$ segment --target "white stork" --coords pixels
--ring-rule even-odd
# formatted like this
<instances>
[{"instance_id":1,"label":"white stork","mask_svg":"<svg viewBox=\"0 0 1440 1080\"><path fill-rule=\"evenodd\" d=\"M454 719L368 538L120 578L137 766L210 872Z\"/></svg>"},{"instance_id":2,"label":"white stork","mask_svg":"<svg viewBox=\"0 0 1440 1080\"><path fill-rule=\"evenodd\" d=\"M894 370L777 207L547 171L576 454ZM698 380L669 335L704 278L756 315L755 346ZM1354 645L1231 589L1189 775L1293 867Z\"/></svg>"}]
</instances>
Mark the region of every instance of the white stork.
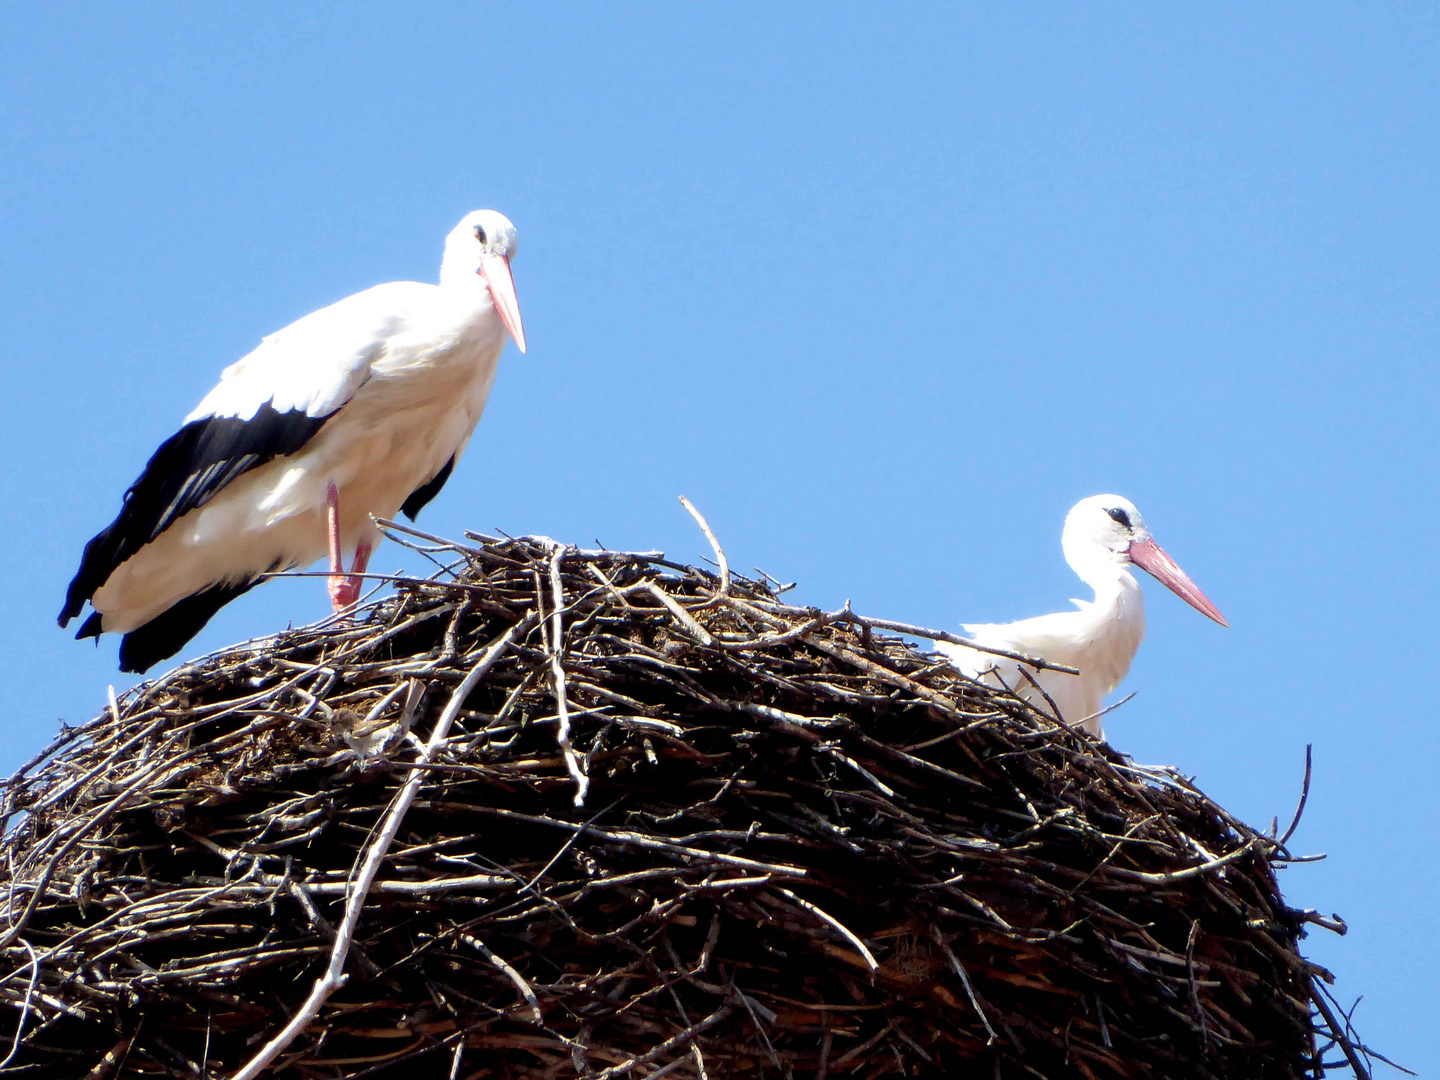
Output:
<instances>
[{"instance_id":1,"label":"white stork","mask_svg":"<svg viewBox=\"0 0 1440 1080\"><path fill-rule=\"evenodd\" d=\"M1079 724L1098 737L1102 734L1099 716L1101 701L1125 678L1145 632L1143 594L1129 567L1135 564L1150 573L1197 610L1222 625L1229 625L1215 606L1153 539L1136 508L1128 499L1115 495L1096 495L1078 502L1067 515L1062 541L1065 559L1084 583L1095 589L1094 601L1072 600L1079 610L1046 615L1006 624L966 624L964 628L976 643L1077 668L1080 675L1038 669L951 643L935 643L961 673L994 684L1002 684L1048 712L1047 695L1066 723Z\"/></svg>"},{"instance_id":2,"label":"white stork","mask_svg":"<svg viewBox=\"0 0 1440 1080\"><path fill-rule=\"evenodd\" d=\"M447 237L438 285L402 281L378 285L314 312L265 338L258 348L225 370L218 384L159 448L127 491L118 517L87 544L58 621L63 628L89 602L94 610L76 634L81 638L121 632L120 669L139 673L181 649L223 605L252 588L263 575L329 557L331 603L338 612L356 600L369 556L381 537L370 515L392 518L400 511L413 518L447 481L485 407L507 332L524 353L525 338L509 263L518 243L511 221L490 209L467 214ZM354 552L350 575L344 572L344 552Z\"/></svg>"}]
</instances>

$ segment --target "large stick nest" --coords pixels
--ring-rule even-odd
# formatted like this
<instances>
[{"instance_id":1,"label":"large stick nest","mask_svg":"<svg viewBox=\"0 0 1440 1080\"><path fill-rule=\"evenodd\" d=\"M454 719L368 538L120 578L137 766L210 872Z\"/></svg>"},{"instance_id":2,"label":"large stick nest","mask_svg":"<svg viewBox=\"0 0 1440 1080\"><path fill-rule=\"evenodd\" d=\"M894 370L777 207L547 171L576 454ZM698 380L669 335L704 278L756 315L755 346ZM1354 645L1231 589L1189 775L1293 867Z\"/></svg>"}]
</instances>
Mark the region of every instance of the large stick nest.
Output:
<instances>
[{"instance_id":1,"label":"large stick nest","mask_svg":"<svg viewBox=\"0 0 1440 1080\"><path fill-rule=\"evenodd\" d=\"M408 580L355 616L216 653L126 694L94 721L64 734L5 787L0 950L0 1069L30 1077L231 1077L302 1010L268 1074L292 1077L950 1076L1299 1078L1363 1066L1320 986L1329 976L1297 952L1305 921L1330 922L1284 904L1272 870L1290 857L1281 840L1252 831L1171 770L1143 767L1009 694L980 686L854 614L790 607L769 584L677 565L655 555L580 551L537 539L432 546L449 567L430 581ZM311 994L331 957L343 986Z\"/></svg>"}]
</instances>

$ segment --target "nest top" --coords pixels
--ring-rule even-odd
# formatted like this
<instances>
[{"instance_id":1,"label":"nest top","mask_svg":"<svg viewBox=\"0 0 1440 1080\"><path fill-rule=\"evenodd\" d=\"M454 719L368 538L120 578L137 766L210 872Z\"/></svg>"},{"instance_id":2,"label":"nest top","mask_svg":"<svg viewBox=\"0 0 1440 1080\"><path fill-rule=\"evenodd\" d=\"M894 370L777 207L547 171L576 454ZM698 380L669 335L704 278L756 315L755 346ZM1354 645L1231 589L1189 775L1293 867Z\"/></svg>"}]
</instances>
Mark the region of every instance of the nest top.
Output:
<instances>
[{"instance_id":1,"label":"nest top","mask_svg":"<svg viewBox=\"0 0 1440 1080\"><path fill-rule=\"evenodd\" d=\"M532 538L448 542L409 532L443 568L432 580L407 580L356 615L224 650L137 688L29 764L4 786L6 930L0 936L0 1000L16 1076L400 1076L423 1060L429 1076L949 1076L980 1065L997 1075L1319 1077L1331 1047L1358 1076L1366 1070L1323 988L1330 976L1298 954L1305 922L1327 922L1283 903L1272 868L1290 857L1282 841L1240 823L1173 770L1143 767L1010 695L971 682L890 632L945 636L896 623L787 605L771 583L720 573L673 564L657 554L583 551Z\"/></svg>"}]
</instances>

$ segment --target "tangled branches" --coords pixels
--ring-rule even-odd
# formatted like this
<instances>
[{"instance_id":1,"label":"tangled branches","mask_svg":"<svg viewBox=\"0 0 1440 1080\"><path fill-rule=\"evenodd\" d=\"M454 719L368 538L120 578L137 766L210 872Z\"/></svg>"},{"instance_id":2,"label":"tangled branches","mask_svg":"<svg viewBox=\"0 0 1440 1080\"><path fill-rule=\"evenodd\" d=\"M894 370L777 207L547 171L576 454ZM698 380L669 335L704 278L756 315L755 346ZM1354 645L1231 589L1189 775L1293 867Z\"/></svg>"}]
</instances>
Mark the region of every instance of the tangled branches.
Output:
<instances>
[{"instance_id":1,"label":"tangled branches","mask_svg":"<svg viewBox=\"0 0 1440 1080\"><path fill-rule=\"evenodd\" d=\"M644 554L573 550L544 540L477 538L425 548L449 567L343 620L228 649L136 689L91 723L69 731L5 786L0 1054L14 1074L41 1077L403 1076L534 1077L928 1076L1317 1077L1337 1066L1366 1076L1360 1048L1323 992L1330 976L1298 954L1304 924L1343 925L1285 906L1272 873L1286 846L1234 819L1173 771L1144 767L881 632L901 625L786 605L774 588L721 568L719 576Z\"/></svg>"}]
</instances>

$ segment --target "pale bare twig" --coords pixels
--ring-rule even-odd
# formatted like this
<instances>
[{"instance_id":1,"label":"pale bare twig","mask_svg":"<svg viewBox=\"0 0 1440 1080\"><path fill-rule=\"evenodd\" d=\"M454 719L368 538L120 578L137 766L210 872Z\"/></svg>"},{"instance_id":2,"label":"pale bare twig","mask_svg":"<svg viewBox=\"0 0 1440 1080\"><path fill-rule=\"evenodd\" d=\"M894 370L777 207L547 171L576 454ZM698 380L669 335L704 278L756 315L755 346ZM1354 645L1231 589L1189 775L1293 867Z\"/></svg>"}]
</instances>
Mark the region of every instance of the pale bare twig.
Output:
<instances>
[{"instance_id":1,"label":"pale bare twig","mask_svg":"<svg viewBox=\"0 0 1440 1080\"><path fill-rule=\"evenodd\" d=\"M571 742L567 684L562 658L563 646L563 628L564 590L560 574L560 566L565 553L564 546L555 545L550 560L550 577L552 588L551 634L549 640L550 659L558 717L557 742L564 757L567 769L575 783L574 806L579 807L584 805L589 782Z\"/></svg>"},{"instance_id":2,"label":"pale bare twig","mask_svg":"<svg viewBox=\"0 0 1440 1080\"><path fill-rule=\"evenodd\" d=\"M543 1024L543 1013L535 991L519 972L502 958L497 955L475 936L461 933L460 939L473 947L512 982L530 1009L532 1022L538 1025Z\"/></svg>"},{"instance_id":3,"label":"pale bare twig","mask_svg":"<svg viewBox=\"0 0 1440 1080\"><path fill-rule=\"evenodd\" d=\"M728 561L722 548L706 519L686 496L680 495L679 500L699 526L712 547L719 570L720 582L717 596L722 597L730 592L730 571Z\"/></svg>"},{"instance_id":4,"label":"pale bare twig","mask_svg":"<svg viewBox=\"0 0 1440 1080\"><path fill-rule=\"evenodd\" d=\"M870 950L861 939L839 921L814 904L798 896L793 891L781 887L778 891L804 910L812 914L834 929L857 950L872 973L878 970L879 964Z\"/></svg>"}]
</instances>

